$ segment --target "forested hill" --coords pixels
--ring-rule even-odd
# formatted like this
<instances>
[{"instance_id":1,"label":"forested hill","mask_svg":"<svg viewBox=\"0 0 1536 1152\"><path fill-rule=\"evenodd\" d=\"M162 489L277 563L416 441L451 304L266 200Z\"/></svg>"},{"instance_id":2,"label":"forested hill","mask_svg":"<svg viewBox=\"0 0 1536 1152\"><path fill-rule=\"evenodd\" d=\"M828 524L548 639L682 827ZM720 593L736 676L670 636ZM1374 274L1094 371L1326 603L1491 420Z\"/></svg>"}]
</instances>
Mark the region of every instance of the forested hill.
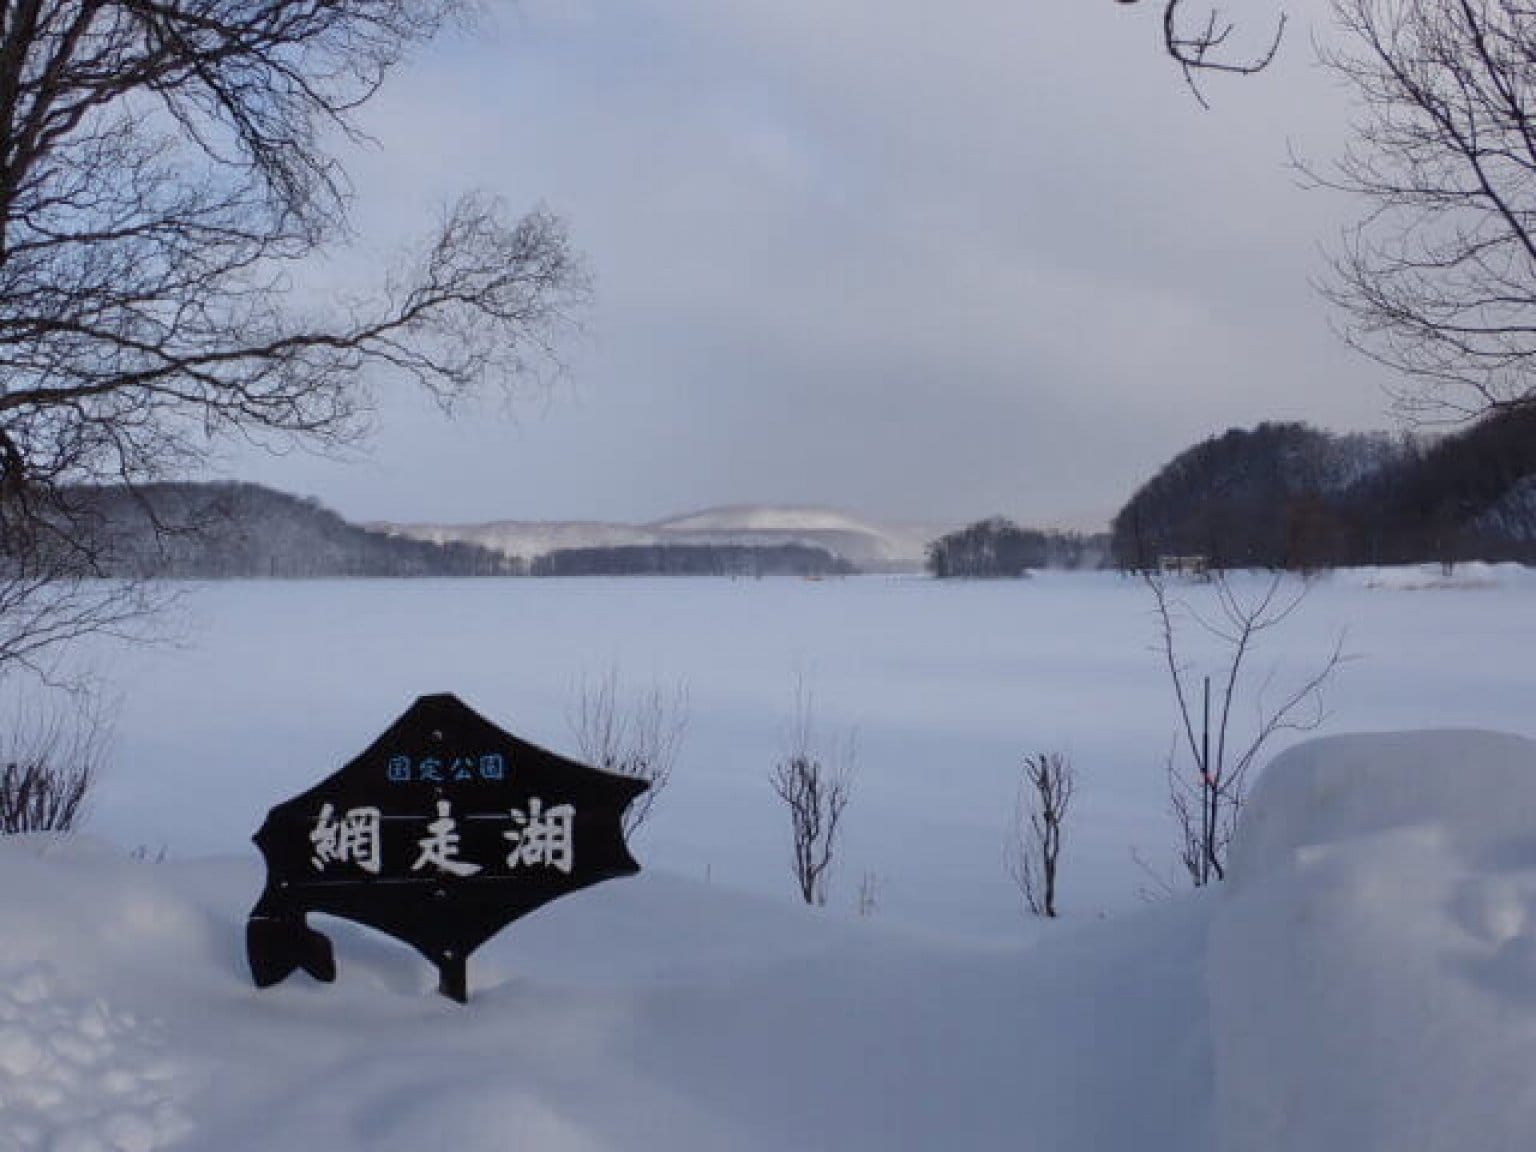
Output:
<instances>
[{"instance_id":1,"label":"forested hill","mask_svg":"<svg viewBox=\"0 0 1536 1152\"><path fill-rule=\"evenodd\" d=\"M1318 567L1479 559L1536 562L1536 409L1503 411L1437 440L1370 434L1334 435L1303 424L1264 423L1250 430L1232 429L1176 456L1134 494L1113 521L1112 555L1121 567L1142 567L1169 555L1201 555L1217 566Z\"/></svg>"},{"instance_id":2,"label":"forested hill","mask_svg":"<svg viewBox=\"0 0 1536 1152\"><path fill-rule=\"evenodd\" d=\"M545 576L676 574L711 575L833 575L854 572L854 567L823 548L794 544L762 545L714 544L566 549L538 557L532 567L524 559L467 542L426 540L354 525L315 501L247 483L162 483L135 487L77 487L66 492L71 516L89 533L99 575L182 579Z\"/></svg>"},{"instance_id":3,"label":"forested hill","mask_svg":"<svg viewBox=\"0 0 1536 1152\"><path fill-rule=\"evenodd\" d=\"M113 487L75 488L69 494L71 505L92 523L100 557L99 570L105 576L146 576L187 579L478 576L520 574L521 564L492 551L463 543L439 544L393 536L354 525L313 501L248 483L162 483L128 489Z\"/></svg>"}]
</instances>

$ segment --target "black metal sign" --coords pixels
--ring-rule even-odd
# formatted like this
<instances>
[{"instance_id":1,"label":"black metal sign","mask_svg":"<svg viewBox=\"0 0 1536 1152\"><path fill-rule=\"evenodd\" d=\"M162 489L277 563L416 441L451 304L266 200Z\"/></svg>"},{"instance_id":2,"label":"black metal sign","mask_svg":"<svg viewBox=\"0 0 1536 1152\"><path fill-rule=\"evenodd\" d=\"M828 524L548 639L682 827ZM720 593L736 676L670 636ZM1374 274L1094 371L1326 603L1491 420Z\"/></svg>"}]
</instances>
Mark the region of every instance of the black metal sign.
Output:
<instances>
[{"instance_id":1,"label":"black metal sign","mask_svg":"<svg viewBox=\"0 0 1536 1152\"><path fill-rule=\"evenodd\" d=\"M281 981L298 968L327 983L336 977L331 942L305 923L308 912L321 912L364 923L410 944L439 968L440 992L462 1003L467 999L466 960L470 953L508 924L552 900L607 879L638 872L622 836L621 813L647 786L646 782L593 769L527 743L498 728L452 695L423 696L362 754L315 787L272 809L254 840L268 863L267 884L247 923L247 953L253 977L261 988Z\"/></svg>"}]
</instances>

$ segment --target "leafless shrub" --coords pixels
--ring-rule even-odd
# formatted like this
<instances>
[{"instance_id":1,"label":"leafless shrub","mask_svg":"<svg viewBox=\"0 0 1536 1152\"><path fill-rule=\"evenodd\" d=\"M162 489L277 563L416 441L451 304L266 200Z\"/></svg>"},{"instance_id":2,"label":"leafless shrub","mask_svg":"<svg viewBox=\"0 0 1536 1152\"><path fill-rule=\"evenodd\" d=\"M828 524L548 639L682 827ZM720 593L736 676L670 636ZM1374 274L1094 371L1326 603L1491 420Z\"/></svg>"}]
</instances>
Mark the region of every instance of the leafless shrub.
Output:
<instances>
[{"instance_id":1,"label":"leafless shrub","mask_svg":"<svg viewBox=\"0 0 1536 1152\"><path fill-rule=\"evenodd\" d=\"M72 692L39 707L31 700L26 707L13 707L12 729L3 740L3 762L0 766L0 835L33 832L67 832L77 828L103 759L108 732L103 713L93 700Z\"/></svg>"},{"instance_id":2,"label":"leafless shrub","mask_svg":"<svg viewBox=\"0 0 1536 1152\"><path fill-rule=\"evenodd\" d=\"M1065 820L1076 785L1075 772L1069 759L1063 753L1043 753L1025 758L1015 807L1013 826L1006 850L1007 867L1031 914L1049 918L1057 917L1056 901L1059 860Z\"/></svg>"},{"instance_id":3,"label":"leafless shrub","mask_svg":"<svg viewBox=\"0 0 1536 1152\"><path fill-rule=\"evenodd\" d=\"M797 687L794 720L788 753L774 768L770 779L775 792L788 808L791 824L793 873L802 898L808 905L823 906L827 903L831 869L843 814L849 800L854 772L854 748L851 736L839 743L829 757L820 750L814 729L812 699L803 683Z\"/></svg>"},{"instance_id":4,"label":"leafless shrub","mask_svg":"<svg viewBox=\"0 0 1536 1152\"><path fill-rule=\"evenodd\" d=\"M1274 679L1273 670L1255 685L1247 679L1251 663L1265 635L1286 622L1304 602L1310 586L1275 572L1252 595L1241 592L1227 571L1216 571L1202 588L1210 593L1203 608L1171 594L1166 575L1151 569L1142 575L1154 598L1160 630L1158 650L1164 658L1177 707L1179 733L1167 764L1170 804L1178 829L1180 862L1196 888L1224 878L1228 851L1247 793L1249 774L1263 748L1282 731L1313 731L1325 720L1324 687L1345 658L1342 633L1320 666L1272 704L1265 699ZM1211 666L1214 674L1200 674L1180 656L1180 630L1188 625L1217 643L1219 653ZM1252 724L1242 734L1239 713L1252 709Z\"/></svg>"},{"instance_id":5,"label":"leafless shrub","mask_svg":"<svg viewBox=\"0 0 1536 1152\"><path fill-rule=\"evenodd\" d=\"M632 835L646 822L660 793L668 786L687 725L688 707L686 687L680 683L669 693L656 684L634 696L627 704L621 698L621 684L618 669L611 669L595 681L583 681L571 725L583 759L596 768L646 781L651 786L637 797L624 812L622 819L625 836Z\"/></svg>"}]
</instances>

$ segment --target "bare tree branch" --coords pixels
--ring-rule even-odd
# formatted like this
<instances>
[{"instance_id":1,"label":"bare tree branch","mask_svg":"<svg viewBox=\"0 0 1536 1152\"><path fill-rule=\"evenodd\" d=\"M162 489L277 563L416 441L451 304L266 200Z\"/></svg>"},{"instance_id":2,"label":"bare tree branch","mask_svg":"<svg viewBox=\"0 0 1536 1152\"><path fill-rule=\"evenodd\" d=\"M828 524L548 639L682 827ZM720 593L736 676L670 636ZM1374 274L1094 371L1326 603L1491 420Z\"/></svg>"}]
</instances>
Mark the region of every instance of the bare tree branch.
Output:
<instances>
[{"instance_id":1,"label":"bare tree branch","mask_svg":"<svg viewBox=\"0 0 1536 1152\"><path fill-rule=\"evenodd\" d=\"M493 197L469 193L446 211L422 246L371 290L355 292L324 309L298 306L294 287L316 256L348 241L350 187L326 141L358 135L353 118L408 50L466 11L459 0L20 0L0 7L0 582L0 668L85 632L130 624L144 604L138 592L98 584L102 543L68 493L81 483L137 484L187 471L232 435L272 447L342 445L361 434L376 383L414 382L445 405L488 388L514 390L547 367L588 286L559 222L542 209L515 221Z\"/></svg>"},{"instance_id":2,"label":"bare tree branch","mask_svg":"<svg viewBox=\"0 0 1536 1152\"><path fill-rule=\"evenodd\" d=\"M1301 165L1314 183L1353 195L1363 202L1362 218L1338 238L1323 291L1339 312L1343 337L1365 355L1403 375L1392 396L1399 413L1423 422L1460 421L1536 399L1536 141L1536 11L1524 0L1333 0L1333 10L1347 37L1347 47L1323 52L1324 63L1350 85L1356 98L1355 142L1329 170Z\"/></svg>"},{"instance_id":3,"label":"bare tree branch","mask_svg":"<svg viewBox=\"0 0 1536 1152\"><path fill-rule=\"evenodd\" d=\"M1274 573L1253 592L1242 591L1227 571L1216 570L1202 586L1211 604L1202 607L1171 591L1166 574L1149 568L1141 574L1152 595L1159 628L1158 650L1166 667L1174 695L1184 756L1177 741L1167 760L1170 806L1179 832L1179 860L1196 887L1224 878L1228 852L1247 793L1250 772L1267 743L1284 731L1313 731L1325 721L1324 689L1345 658L1342 633L1324 661L1274 704L1265 697L1276 675L1272 669L1257 686L1251 683L1250 668L1265 635L1288 621L1304 601L1310 587L1304 582L1292 584L1284 573ZM1181 626L1188 624L1217 643L1219 656L1197 679L1195 669L1182 656ZM1252 717L1246 723L1241 716L1251 703Z\"/></svg>"},{"instance_id":4,"label":"bare tree branch","mask_svg":"<svg viewBox=\"0 0 1536 1152\"><path fill-rule=\"evenodd\" d=\"M1043 753L1025 758L1015 807L1013 828L1007 846L1005 858L1008 870L1032 914L1049 918L1057 917L1056 899L1059 862L1066 816L1076 787L1076 775L1071 763L1062 753Z\"/></svg>"},{"instance_id":5,"label":"bare tree branch","mask_svg":"<svg viewBox=\"0 0 1536 1152\"><path fill-rule=\"evenodd\" d=\"M632 836L647 821L657 797L669 784L688 720L687 692L681 683L669 694L656 685L625 702L622 698L618 669L612 668L594 682L583 681L571 724L583 759L593 767L642 780L650 786L623 811L622 824L626 837Z\"/></svg>"},{"instance_id":6,"label":"bare tree branch","mask_svg":"<svg viewBox=\"0 0 1536 1152\"><path fill-rule=\"evenodd\" d=\"M787 754L773 769L769 782L787 808L791 824L792 871L804 902L812 906L824 906L828 899L831 869L838 840L842 817L851 794L854 759L852 737L842 742L829 757L821 751L815 728L813 700L803 681L797 683L793 724Z\"/></svg>"},{"instance_id":7,"label":"bare tree branch","mask_svg":"<svg viewBox=\"0 0 1536 1152\"><path fill-rule=\"evenodd\" d=\"M1288 22L1288 15L1282 11L1276 18L1273 34L1263 47L1248 53L1233 49L1231 41L1238 26L1214 6L1192 17L1188 0L1161 0L1164 48L1170 58L1178 65L1191 92L1202 107L1209 107L1198 81L1202 74L1216 73L1250 75L1262 71L1274 60L1282 43ZM1119 0L1120 3L1133 4L1139 0Z\"/></svg>"},{"instance_id":8,"label":"bare tree branch","mask_svg":"<svg viewBox=\"0 0 1536 1152\"><path fill-rule=\"evenodd\" d=\"M0 732L0 835L33 832L71 832L84 817L89 795L99 773L109 739L111 718L98 697L83 691L42 693L36 690L9 699L4 732Z\"/></svg>"}]
</instances>

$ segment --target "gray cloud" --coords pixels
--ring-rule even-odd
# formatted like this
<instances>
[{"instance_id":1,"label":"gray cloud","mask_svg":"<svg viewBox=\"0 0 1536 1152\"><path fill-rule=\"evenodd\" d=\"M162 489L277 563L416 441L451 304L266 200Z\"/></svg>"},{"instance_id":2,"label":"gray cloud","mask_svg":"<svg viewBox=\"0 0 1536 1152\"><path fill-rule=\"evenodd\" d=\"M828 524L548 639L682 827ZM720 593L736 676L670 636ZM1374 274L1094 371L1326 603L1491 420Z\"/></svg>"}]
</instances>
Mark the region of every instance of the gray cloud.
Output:
<instances>
[{"instance_id":1,"label":"gray cloud","mask_svg":"<svg viewBox=\"0 0 1536 1152\"><path fill-rule=\"evenodd\" d=\"M388 248L460 188L482 185L520 206L543 201L566 216L598 279L589 334L572 349L571 377L544 402L449 424L417 400L386 398L372 448L345 467L301 458L232 461L240 472L319 495L352 515L406 519L520 517L648 518L708 503L817 500L896 517L962 518L1002 511L1041 523L1105 517L1153 467L1192 440L1235 424L1284 417L1355 427L1383 423L1379 375L1339 346L1306 279L1321 270L1315 246L1343 221L1349 206L1297 188L1285 165L1288 141L1325 156L1342 140L1342 99L1312 67L1303 27L1271 74L1212 87L1214 111L1202 113L1158 51L1153 13L1106 3L1021 4L1014 0L722 3L718 0L633 0L623 5L537 0L473 37L436 44L381 94L367 121L379 145L353 153L362 252Z\"/></svg>"}]
</instances>

